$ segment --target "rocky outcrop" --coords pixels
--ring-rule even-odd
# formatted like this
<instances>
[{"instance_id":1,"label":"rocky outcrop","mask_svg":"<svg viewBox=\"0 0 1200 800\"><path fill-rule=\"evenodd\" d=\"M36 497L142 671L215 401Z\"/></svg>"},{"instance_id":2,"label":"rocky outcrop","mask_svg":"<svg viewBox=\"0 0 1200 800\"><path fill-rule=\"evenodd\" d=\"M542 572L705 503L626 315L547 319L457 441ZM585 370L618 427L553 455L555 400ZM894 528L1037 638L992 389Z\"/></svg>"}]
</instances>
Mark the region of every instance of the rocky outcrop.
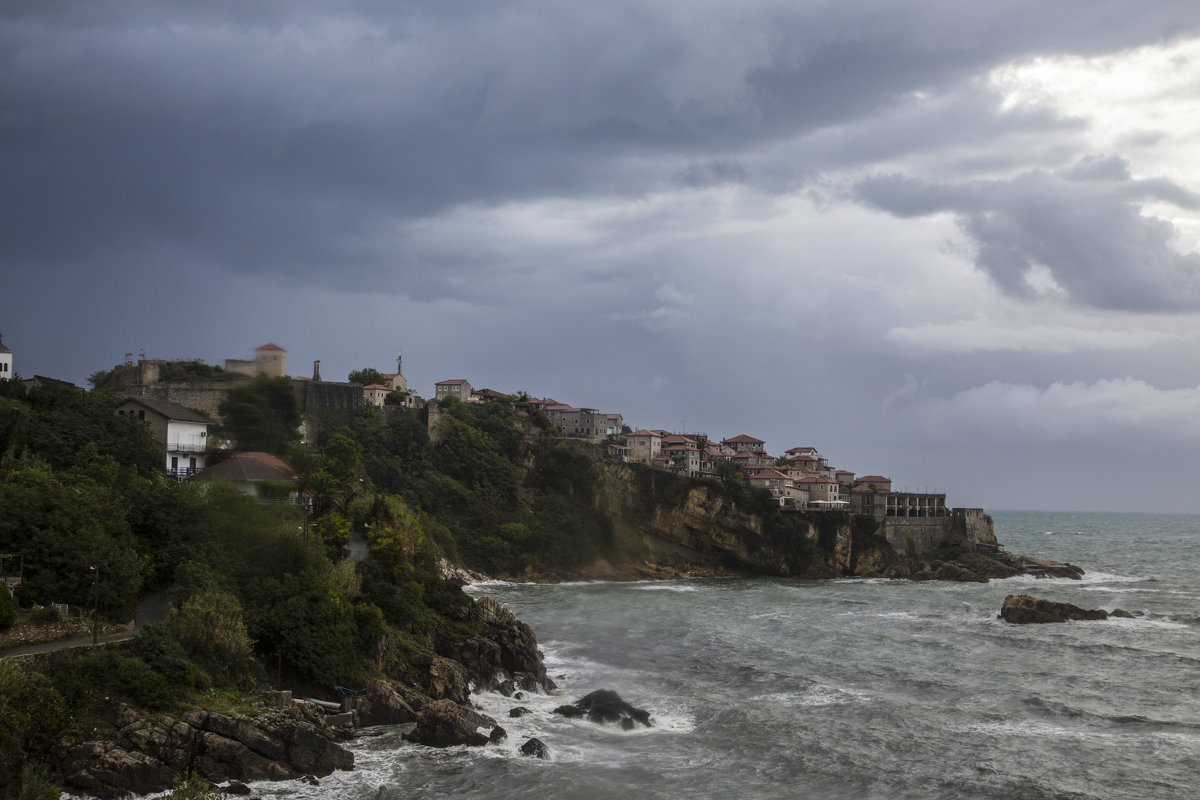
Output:
<instances>
[{"instance_id":1,"label":"rocky outcrop","mask_svg":"<svg viewBox=\"0 0 1200 800\"><path fill-rule=\"evenodd\" d=\"M522 744L519 750L520 754L524 756L545 759L549 759L549 749L539 738L533 737Z\"/></svg>"},{"instance_id":2,"label":"rocky outcrop","mask_svg":"<svg viewBox=\"0 0 1200 800\"><path fill-rule=\"evenodd\" d=\"M437 700L429 703L419 712L416 728L405 737L411 742L437 747L445 747L457 745L482 746L490 742L490 735L479 732L482 727L491 732L497 727L494 721L478 713L472 709L449 700Z\"/></svg>"},{"instance_id":3,"label":"rocky outcrop","mask_svg":"<svg viewBox=\"0 0 1200 800\"><path fill-rule=\"evenodd\" d=\"M491 598L483 597L476 602L476 612L484 629L482 633L465 641L454 655L454 659L465 668L465 673L478 689L494 690L507 681L511 681L513 687L528 691L553 688L553 683L547 676L532 628L519 620L511 610Z\"/></svg>"},{"instance_id":4,"label":"rocky outcrop","mask_svg":"<svg viewBox=\"0 0 1200 800\"><path fill-rule=\"evenodd\" d=\"M623 700L615 691L602 689L591 692L573 704L561 706L555 709L554 713L569 717L586 717L589 721L599 723L617 723L625 730L630 730L640 724L645 727L652 727L649 711L636 708Z\"/></svg>"},{"instance_id":5,"label":"rocky outcrop","mask_svg":"<svg viewBox=\"0 0 1200 800\"><path fill-rule=\"evenodd\" d=\"M308 774L321 776L353 768L354 755L334 742L337 733L325 725L325 714L303 707L267 710L253 718L193 710L178 717L147 718L122 703L112 709L112 739L60 744L53 753L54 764L66 788L105 798L131 793L141 794L167 790L193 772L209 782L296 779Z\"/></svg>"},{"instance_id":6,"label":"rocky outcrop","mask_svg":"<svg viewBox=\"0 0 1200 800\"><path fill-rule=\"evenodd\" d=\"M417 710L428 698L405 689L392 681L371 681L354 695L353 706L358 718L358 724L362 727L411 723L417 721Z\"/></svg>"},{"instance_id":7,"label":"rocky outcrop","mask_svg":"<svg viewBox=\"0 0 1200 800\"><path fill-rule=\"evenodd\" d=\"M1019 624L1042 623L1053 623L1071 621L1094 621L1107 619L1111 614L1103 609L1087 610L1069 603L1052 601L1027 595L1010 595L1005 598L999 617L1010 623ZM1110 616L1128 617L1133 616L1122 609L1115 609Z\"/></svg>"}]
</instances>

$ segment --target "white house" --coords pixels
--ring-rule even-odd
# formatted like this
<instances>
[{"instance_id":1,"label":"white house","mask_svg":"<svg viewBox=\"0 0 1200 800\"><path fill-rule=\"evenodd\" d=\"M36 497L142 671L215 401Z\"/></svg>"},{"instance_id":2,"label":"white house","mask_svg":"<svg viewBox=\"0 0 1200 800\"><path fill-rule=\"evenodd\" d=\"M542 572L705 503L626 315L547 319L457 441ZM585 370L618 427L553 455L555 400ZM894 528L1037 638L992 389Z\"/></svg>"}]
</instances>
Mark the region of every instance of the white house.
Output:
<instances>
[{"instance_id":1,"label":"white house","mask_svg":"<svg viewBox=\"0 0 1200 800\"><path fill-rule=\"evenodd\" d=\"M211 421L202 415L177 403L169 401L129 397L116 408L117 414L147 422L156 438L164 443L164 468L168 475L181 478L191 476L205 467L205 455Z\"/></svg>"},{"instance_id":2,"label":"white house","mask_svg":"<svg viewBox=\"0 0 1200 800\"><path fill-rule=\"evenodd\" d=\"M0 379L11 379L14 373L12 368L13 360L13 355L11 350L0 341Z\"/></svg>"}]
</instances>

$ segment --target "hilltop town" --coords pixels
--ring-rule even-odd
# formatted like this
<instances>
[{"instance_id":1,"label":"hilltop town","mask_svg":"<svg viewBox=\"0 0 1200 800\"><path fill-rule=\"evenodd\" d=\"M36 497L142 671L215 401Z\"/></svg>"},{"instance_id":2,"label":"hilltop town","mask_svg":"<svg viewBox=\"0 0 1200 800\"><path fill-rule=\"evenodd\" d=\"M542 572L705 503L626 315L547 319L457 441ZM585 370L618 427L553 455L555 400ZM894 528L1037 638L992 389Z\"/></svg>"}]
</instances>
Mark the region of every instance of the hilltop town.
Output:
<instances>
[{"instance_id":1,"label":"hilltop town","mask_svg":"<svg viewBox=\"0 0 1200 800\"><path fill-rule=\"evenodd\" d=\"M750 486L769 491L783 510L838 510L892 517L937 517L950 515L945 494L893 491L893 480L880 474L858 475L853 471L836 467L813 446L793 446L777 456L767 452L765 441L743 433L720 439L701 433L679 433L657 428L630 429L621 414L567 404L554 399L475 388L464 378L437 381L432 398L424 400L410 387L403 373L403 356L398 354L394 372L360 370L371 383L323 380L320 361L314 362L311 376L293 378L304 410L303 439L309 442L317 436L320 416L326 411L353 412L370 407L385 416L404 409L423 409L431 402L453 398L466 404L483 404L517 395L543 414L561 435L600 444L615 461L644 464L688 477L731 479L741 476ZM170 475L187 478L203 470L211 420L217 419L219 405L229 389L255 377L287 377L287 350L270 342L255 349L254 359L225 359L223 374L212 372L205 377L181 375L176 362L148 358L116 369L108 377L128 400L117 412L147 418L167 446L164 466ZM436 426L437 412L431 414L429 426Z\"/></svg>"}]
</instances>

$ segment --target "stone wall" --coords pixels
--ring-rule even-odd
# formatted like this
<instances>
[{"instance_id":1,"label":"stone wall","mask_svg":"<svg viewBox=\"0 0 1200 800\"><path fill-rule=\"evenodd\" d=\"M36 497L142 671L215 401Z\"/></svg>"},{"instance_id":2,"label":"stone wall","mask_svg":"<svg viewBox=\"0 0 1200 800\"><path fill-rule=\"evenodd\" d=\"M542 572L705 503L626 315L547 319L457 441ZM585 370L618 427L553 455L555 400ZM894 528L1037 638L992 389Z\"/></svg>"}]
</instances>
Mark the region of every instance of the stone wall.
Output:
<instances>
[{"instance_id":1,"label":"stone wall","mask_svg":"<svg viewBox=\"0 0 1200 800\"><path fill-rule=\"evenodd\" d=\"M321 415L333 412L350 417L366 405L362 386L357 384L304 380L294 380L303 415L302 432L304 441L309 442L314 441L320 434Z\"/></svg>"},{"instance_id":2,"label":"stone wall","mask_svg":"<svg viewBox=\"0 0 1200 800\"><path fill-rule=\"evenodd\" d=\"M219 406L231 389L248 385L254 381L249 378L236 378L231 380L190 382L142 383L127 386L125 390L128 395L135 397L171 401L189 408L201 410L207 413L215 420L219 419Z\"/></svg>"},{"instance_id":3,"label":"stone wall","mask_svg":"<svg viewBox=\"0 0 1200 800\"><path fill-rule=\"evenodd\" d=\"M975 552L995 552L998 547L991 518L980 509L954 509L953 515L945 517L883 517L881 532L893 549L902 554L908 552L910 540L915 553L927 553L949 545L961 547L965 550Z\"/></svg>"}]
</instances>

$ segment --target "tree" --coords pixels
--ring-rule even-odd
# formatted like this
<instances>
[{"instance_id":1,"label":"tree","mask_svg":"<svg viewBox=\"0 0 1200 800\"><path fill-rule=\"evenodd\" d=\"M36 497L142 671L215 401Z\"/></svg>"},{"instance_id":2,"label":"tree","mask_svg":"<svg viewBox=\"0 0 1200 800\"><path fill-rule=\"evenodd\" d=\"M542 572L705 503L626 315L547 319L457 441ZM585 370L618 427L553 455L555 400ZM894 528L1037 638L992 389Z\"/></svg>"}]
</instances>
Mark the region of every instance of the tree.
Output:
<instances>
[{"instance_id":1,"label":"tree","mask_svg":"<svg viewBox=\"0 0 1200 800\"><path fill-rule=\"evenodd\" d=\"M180 642L185 652L210 673L219 679L226 680L244 670L252 652L252 645L243 622L241 605L233 594L219 589L211 589L196 593L172 611L168 625L173 636Z\"/></svg>"},{"instance_id":2,"label":"tree","mask_svg":"<svg viewBox=\"0 0 1200 800\"><path fill-rule=\"evenodd\" d=\"M17 615L14 600L6 587L0 586L0 630L9 628L16 621Z\"/></svg>"},{"instance_id":3,"label":"tree","mask_svg":"<svg viewBox=\"0 0 1200 800\"><path fill-rule=\"evenodd\" d=\"M299 426L303 417L293 381L285 377L259 377L252 384L231 389L219 408L226 432L236 441L238 448L244 451L260 451L282 456L291 444L300 440Z\"/></svg>"},{"instance_id":4,"label":"tree","mask_svg":"<svg viewBox=\"0 0 1200 800\"><path fill-rule=\"evenodd\" d=\"M379 384L381 385L386 384L386 379L383 374L373 368L368 367L362 369L351 371L348 376L348 381L355 384L368 385Z\"/></svg>"}]
</instances>

